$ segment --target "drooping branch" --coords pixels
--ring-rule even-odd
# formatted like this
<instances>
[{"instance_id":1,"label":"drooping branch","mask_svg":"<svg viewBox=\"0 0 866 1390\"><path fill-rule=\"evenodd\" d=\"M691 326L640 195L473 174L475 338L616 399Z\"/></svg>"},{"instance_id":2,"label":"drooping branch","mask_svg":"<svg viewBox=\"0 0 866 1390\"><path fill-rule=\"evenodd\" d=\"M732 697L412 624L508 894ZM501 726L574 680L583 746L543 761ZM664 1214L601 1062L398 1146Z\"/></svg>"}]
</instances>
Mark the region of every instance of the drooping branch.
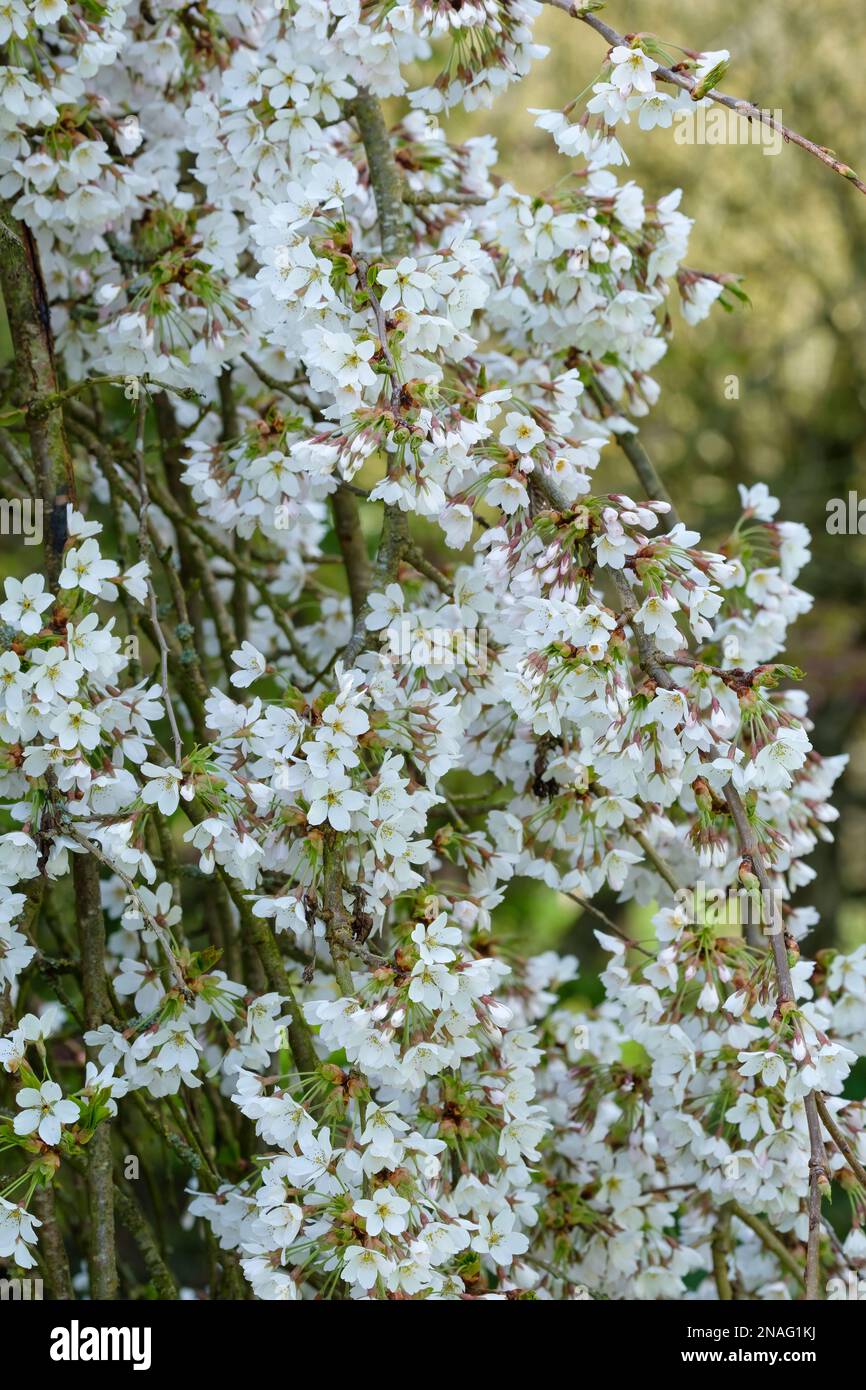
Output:
<instances>
[{"instance_id":1,"label":"drooping branch","mask_svg":"<svg viewBox=\"0 0 866 1390\"><path fill-rule=\"evenodd\" d=\"M828 1182L827 1160L820 1125L817 1093L809 1091L803 1099L810 1144L809 1177L809 1224L806 1273L806 1298L813 1301L819 1297L819 1267L822 1189ZM773 902L773 887L752 826L740 796L731 780L723 789L737 832L741 853L750 859L762 893L770 895L767 900ZM779 1009L783 1016L787 1008L795 1008L795 994L784 933L775 922L770 938L779 991Z\"/></svg>"},{"instance_id":2,"label":"drooping branch","mask_svg":"<svg viewBox=\"0 0 866 1390\"><path fill-rule=\"evenodd\" d=\"M823 1095L818 1094L816 1100L818 1112L822 1123L859 1182L866 1190L866 1169L855 1153L852 1145L846 1137L830 1112Z\"/></svg>"},{"instance_id":3,"label":"drooping branch","mask_svg":"<svg viewBox=\"0 0 866 1390\"><path fill-rule=\"evenodd\" d=\"M162 697L174 744L176 766L180 768L183 758L183 743L174 710L169 683L169 648L159 620L157 594L150 573L147 579L147 587L151 625L159 646L160 657ZM139 548L141 559L146 561L149 553L148 512L150 503L144 445L144 436L148 395L146 387L139 396L135 451L138 466L139 488Z\"/></svg>"},{"instance_id":4,"label":"drooping branch","mask_svg":"<svg viewBox=\"0 0 866 1390\"><path fill-rule=\"evenodd\" d=\"M624 431L615 435L617 444L631 465L643 488L647 498L667 502L669 509L667 519L670 526L676 525L679 519L672 500L653 463L636 432ZM588 388L604 418L617 411L616 403L597 378L593 378Z\"/></svg>"},{"instance_id":5,"label":"drooping branch","mask_svg":"<svg viewBox=\"0 0 866 1390\"><path fill-rule=\"evenodd\" d=\"M745 100L728 95L713 88L703 92L697 79L687 72L659 64L654 74L657 79L691 93L700 90L700 95L750 121L756 121L779 134L785 142L795 144L851 183L862 193L866 194L866 185L849 166L838 160L832 150L805 137L775 118L772 112ZM541 0L545 3L586 24L606 40L611 47L627 46L633 35L619 33L576 0Z\"/></svg>"},{"instance_id":6,"label":"drooping branch","mask_svg":"<svg viewBox=\"0 0 866 1390\"><path fill-rule=\"evenodd\" d=\"M803 1099L810 1144L809 1179L809 1231L806 1273L806 1299L818 1299L819 1258L822 1186L827 1180L827 1159L821 1134L815 1093L810 1091ZM752 825L738 790L731 778L722 789L736 832L741 854L750 861L761 889L769 902L774 902L774 890ZM614 571L614 581L632 625L642 669L659 686L668 690L679 689L674 679L658 660L652 642L635 618L628 581L618 572ZM775 922L770 939L777 984L779 1013L782 1017L797 1005L784 933Z\"/></svg>"},{"instance_id":7,"label":"drooping branch","mask_svg":"<svg viewBox=\"0 0 866 1390\"><path fill-rule=\"evenodd\" d=\"M803 1273L794 1256L777 1234L759 1217L748 1211L735 1199L729 1203L731 1214L750 1228L758 1237L764 1245L778 1260L784 1269L802 1286L803 1282Z\"/></svg>"},{"instance_id":8,"label":"drooping branch","mask_svg":"<svg viewBox=\"0 0 866 1390\"><path fill-rule=\"evenodd\" d=\"M179 1296L176 1284L160 1250L151 1225L137 1200L129 1193L115 1185L114 1198L119 1220L136 1242L149 1276L160 1299L170 1301L177 1300Z\"/></svg>"},{"instance_id":9,"label":"drooping branch","mask_svg":"<svg viewBox=\"0 0 866 1390\"><path fill-rule=\"evenodd\" d=\"M210 556L215 555L234 571L247 579L271 613L299 665L311 675L316 670L298 638L286 613L268 580L215 534L212 528L185 509L172 493L154 478L148 476L148 491L150 499L174 525L182 561L182 577L184 573L184 558L190 574L197 577L206 588L208 605L228 674L232 672L231 652L237 645L237 637L229 614L215 582ZM77 410L73 414L73 430L102 461L107 451L94 434L91 422ZM118 458L128 476L138 484L138 470L134 454L123 447L121 441L112 440ZM140 494L135 503L136 513L141 505Z\"/></svg>"}]
</instances>

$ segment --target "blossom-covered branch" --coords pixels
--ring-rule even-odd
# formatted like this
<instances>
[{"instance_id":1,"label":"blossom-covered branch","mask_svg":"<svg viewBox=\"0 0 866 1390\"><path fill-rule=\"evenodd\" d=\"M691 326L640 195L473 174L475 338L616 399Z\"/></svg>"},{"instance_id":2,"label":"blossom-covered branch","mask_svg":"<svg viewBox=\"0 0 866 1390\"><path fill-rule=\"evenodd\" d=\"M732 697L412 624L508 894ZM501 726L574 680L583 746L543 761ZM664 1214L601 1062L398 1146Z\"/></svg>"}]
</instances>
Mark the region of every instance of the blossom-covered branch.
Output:
<instances>
[{"instance_id":1,"label":"blossom-covered branch","mask_svg":"<svg viewBox=\"0 0 866 1390\"><path fill-rule=\"evenodd\" d=\"M654 63L653 70L655 79L672 85L687 93L692 101L706 100L724 107L749 121L755 121L778 133L785 142L798 146L853 184L862 193L866 194L866 185L851 167L839 160L833 150L809 139L781 122L773 111L759 107L753 102L734 97L717 90L715 83L721 79L727 67L729 55L725 52L712 55L716 62L700 64L701 54L692 53L689 59L674 66ZM592 11L602 7L595 3L581 4L579 0L540 0L542 4L549 5L586 24L604 38L612 48L628 48L638 39L637 48L646 47L647 35L621 35Z\"/></svg>"},{"instance_id":2,"label":"blossom-covered branch","mask_svg":"<svg viewBox=\"0 0 866 1390\"><path fill-rule=\"evenodd\" d=\"M540 60L537 2L239 5L15 0L1 15L3 286L18 379L0 413L0 485L12 518L39 502L46 525L44 574L25 546L11 553L0 610L0 1080L0 1262L27 1271L41 1258L59 1296L186 1296L280 1300L611 1298L817 1298L843 1258L862 1259L863 1106L842 1091L866 1039L866 950L800 958L817 914L798 902L814 847L833 832L832 788L846 760L816 750L800 671L784 656L791 626L808 608L809 537L761 483L731 498L729 532L709 545L676 514L635 426L660 400L656 378L679 300L684 330L739 293L736 274L688 268L689 221L678 189L650 199L626 176L620 129L664 124L710 86L718 54L664 69L651 42L578 13L612 45L583 106L531 113L575 167L550 194L515 188L497 173L493 139L450 140L444 113L485 104ZM522 884L599 922L604 1000L583 985L580 960L544 948L528 918L517 948L502 923ZM837 1179L851 1200L852 1231L826 1240L821 1198ZM621 450L646 497L612 491L605 470ZM149 1165L147 1197L131 1199L123 1166L134 1148ZM133 1236L142 1268L117 1258L115 1222ZM69 1274L82 1229L91 1235L85 1274ZM183 1261L175 1212L165 1192L185 1205Z\"/></svg>"}]
</instances>

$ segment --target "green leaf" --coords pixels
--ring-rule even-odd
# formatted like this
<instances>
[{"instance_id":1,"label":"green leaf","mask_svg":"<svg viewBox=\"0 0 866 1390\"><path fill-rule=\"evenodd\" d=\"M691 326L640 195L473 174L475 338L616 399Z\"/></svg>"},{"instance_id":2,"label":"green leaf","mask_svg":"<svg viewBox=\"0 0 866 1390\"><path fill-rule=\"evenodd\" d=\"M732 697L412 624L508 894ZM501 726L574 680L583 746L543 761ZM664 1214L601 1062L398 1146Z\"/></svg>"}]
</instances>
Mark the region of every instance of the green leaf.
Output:
<instances>
[{"instance_id":1,"label":"green leaf","mask_svg":"<svg viewBox=\"0 0 866 1390\"><path fill-rule=\"evenodd\" d=\"M640 1042L632 1040L620 1045L620 1055L622 1064L631 1072L645 1074L651 1070L652 1061L649 1054Z\"/></svg>"}]
</instances>

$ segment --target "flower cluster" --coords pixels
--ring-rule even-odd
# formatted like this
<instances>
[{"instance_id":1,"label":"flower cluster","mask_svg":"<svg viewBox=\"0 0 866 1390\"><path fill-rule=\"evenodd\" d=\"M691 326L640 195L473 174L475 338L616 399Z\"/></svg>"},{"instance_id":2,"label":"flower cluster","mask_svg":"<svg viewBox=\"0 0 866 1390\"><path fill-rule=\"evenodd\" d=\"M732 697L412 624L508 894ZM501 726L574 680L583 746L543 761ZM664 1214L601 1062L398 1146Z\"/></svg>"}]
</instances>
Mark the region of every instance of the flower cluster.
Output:
<instances>
[{"instance_id":1,"label":"flower cluster","mask_svg":"<svg viewBox=\"0 0 866 1390\"><path fill-rule=\"evenodd\" d=\"M673 289L690 324L705 316L730 280L684 268L691 225L674 190L652 201L613 171L626 162L614 127L668 125L682 101L656 89L657 61L644 43L613 46L583 111L533 113L576 167L551 194L536 197L501 181L492 139L451 143L438 116L487 102L544 53L533 41L534 0L218 3L178 10L164 0L14 0L0 14L0 192L36 249L63 384L44 382L11 420L22 448L33 421L54 420L59 464L74 459L77 498L52 507L47 576L7 577L0 612L0 980L10 1001L0 1051L14 1105L0 1117L0 1144L20 1165L0 1194L0 1257L29 1268L40 1228L29 1199L67 1174L123 1107L165 1115L188 1171L191 1218L208 1222L225 1261L262 1298L510 1298L712 1296L716 1230L726 1222L722 1260L746 1297L790 1297L797 1282L758 1233L765 1222L798 1258L816 1188L841 1173L859 1226L862 1108L841 1095L848 1070L866 1046L866 948L814 964L798 957L815 915L792 900L813 873L805 860L835 819L828 799L845 761L817 753L796 668L777 662L810 597L796 585L810 541L763 485L743 490L735 528L711 550L661 502L596 489L605 455L657 401ZM642 942L603 931L605 1001L589 1006L574 956L520 955L499 933L497 911L517 878L588 905L605 887L653 924ZM51 979L79 974L86 1026L71 1003L48 1017ZM685 904L699 883L738 905L733 923ZM70 876L78 915L77 943L57 919ZM823 1148L817 1096L847 1148ZM709 85L726 54L694 59L695 82ZM404 114L389 131L379 102L401 97Z\"/></svg>"}]
</instances>

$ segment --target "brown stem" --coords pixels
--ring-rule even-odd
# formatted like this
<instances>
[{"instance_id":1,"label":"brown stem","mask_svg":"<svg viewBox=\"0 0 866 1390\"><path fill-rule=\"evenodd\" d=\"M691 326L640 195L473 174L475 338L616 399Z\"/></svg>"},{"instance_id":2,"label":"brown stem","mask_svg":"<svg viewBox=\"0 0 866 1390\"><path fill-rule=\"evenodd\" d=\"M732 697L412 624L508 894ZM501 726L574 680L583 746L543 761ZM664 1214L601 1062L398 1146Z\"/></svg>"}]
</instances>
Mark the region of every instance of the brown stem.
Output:
<instances>
[{"instance_id":1,"label":"brown stem","mask_svg":"<svg viewBox=\"0 0 866 1390\"><path fill-rule=\"evenodd\" d=\"M730 1248L731 1204L726 1204L717 1212L717 1222L711 1244L714 1277L720 1301L730 1301L733 1297L727 1262Z\"/></svg>"},{"instance_id":2,"label":"brown stem","mask_svg":"<svg viewBox=\"0 0 866 1390\"><path fill-rule=\"evenodd\" d=\"M661 479L651 459L636 433L625 432L614 436L617 444L630 463L643 488L648 499L665 501L670 509L666 516L666 521L669 528L675 526L679 519L668 491ZM594 379L589 387L603 416L617 411L616 403L598 380Z\"/></svg>"},{"instance_id":3,"label":"brown stem","mask_svg":"<svg viewBox=\"0 0 866 1390\"><path fill-rule=\"evenodd\" d=\"M159 1298L168 1301L178 1300L179 1295L174 1279L163 1258L152 1228L137 1200L117 1186L114 1190L114 1199L119 1219L136 1242L145 1266Z\"/></svg>"},{"instance_id":4,"label":"brown stem","mask_svg":"<svg viewBox=\"0 0 866 1390\"><path fill-rule=\"evenodd\" d=\"M746 1210L735 1199L730 1204L731 1213L752 1229L769 1251L778 1259L780 1263L795 1279L802 1287L803 1284L803 1274L796 1260L777 1234L759 1217Z\"/></svg>"},{"instance_id":5,"label":"brown stem","mask_svg":"<svg viewBox=\"0 0 866 1390\"><path fill-rule=\"evenodd\" d=\"M18 397L21 402L39 401L57 391L57 385L49 308L36 245L28 226L18 221L7 204L0 204L0 228L3 234L3 253L0 257L0 282L15 354ZM64 432L62 411L58 405L26 414L33 472L46 519L46 573L50 586L54 588L60 572L66 536L66 503L75 500L74 475Z\"/></svg>"},{"instance_id":6,"label":"brown stem","mask_svg":"<svg viewBox=\"0 0 866 1390\"><path fill-rule=\"evenodd\" d=\"M675 894L680 891L681 886L673 872L653 847L646 834L631 822L626 820L625 827L631 836L642 849L646 858L653 866L657 873Z\"/></svg>"},{"instance_id":7,"label":"brown stem","mask_svg":"<svg viewBox=\"0 0 866 1390\"><path fill-rule=\"evenodd\" d=\"M118 1296L118 1277L116 1264L113 1189L113 1169L109 1121L103 1121L96 1128L87 1146L87 1169L90 1296L95 1300L112 1300ZM72 864L79 938L86 1027L89 1031L98 1029L111 1012L105 970L105 927L101 904L98 865L90 854L74 855Z\"/></svg>"},{"instance_id":8,"label":"brown stem","mask_svg":"<svg viewBox=\"0 0 866 1390\"><path fill-rule=\"evenodd\" d=\"M816 1098L817 1108L821 1121L857 1178L861 1184L866 1190L866 1169L857 1156L853 1148L836 1122L825 1102L823 1095L818 1094Z\"/></svg>"},{"instance_id":9,"label":"brown stem","mask_svg":"<svg viewBox=\"0 0 866 1390\"><path fill-rule=\"evenodd\" d=\"M163 393L154 395L154 415L168 493L181 516L189 517L195 509L189 488L182 481L184 441L171 403ZM203 634L205 608L202 599L202 576L200 567L196 564L188 538L177 532L181 579L186 595L196 650L202 669L206 670L206 651ZM161 505L156 494L155 480L151 479L150 493L157 505ZM69 410L76 415L79 409L73 404ZM135 465L132 470L137 477L138 469ZM217 631L220 638L219 625Z\"/></svg>"},{"instance_id":10,"label":"brown stem","mask_svg":"<svg viewBox=\"0 0 866 1390\"><path fill-rule=\"evenodd\" d=\"M411 206L419 207L451 204L473 206L484 206L489 200L488 195L484 195L455 190L433 191L429 190L415 191L404 187L402 194L403 202Z\"/></svg>"},{"instance_id":11,"label":"brown stem","mask_svg":"<svg viewBox=\"0 0 866 1390\"><path fill-rule=\"evenodd\" d=\"M404 558L415 570L436 585L440 591L448 596L453 596L454 586L452 582L436 565L429 561L417 544L411 542L406 548Z\"/></svg>"},{"instance_id":12,"label":"brown stem","mask_svg":"<svg viewBox=\"0 0 866 1390\"><path fill-rule=\"evenodd\" d=\"M351 928L348 914L343 903L342 860L331 836L326 838L323 855L322 915L326 925L326 937L333 962L336 981L339 992L345 996L354 994L355 989L348 957L346 939L351 940Z\"/></svg>"},{"instance_id":13,"label":"brown stem","mask_svg":"<svg viewBox=\"0 0 866 1390\"><path fill-rule=\"evenodd\" d=\"M335 533L345 565L349 589L353 618L359 617L370 589L371 579L371 570L357 499L345 484L340 484L331 497Z\"/></svg>"},{"instance_id":14,"label":"brown stem","mask_svg":"<svg viewBox=\"0 0 866 1390\"><path fill-rule=\"evenodd\" d=\"M366 154L371 185L375 199L383 253L388 257L406 254L406 228L402 205L404 193L403 181L392 151L389 134L380 102L373 94L363 88L347 107L357 122Z\"/></svg>"},{"instance_id":15,"label":"brown stem","mask_svg":"<svg viewBox=\"0 0 866 1390\"><path fill-rule=\"evenodd\" d=\"M51 1298L58 1301L74 1300L74 1295L68 1259L56 1211L55 1193L52 1185L35 1190L34 1207L42 1224L39 1231L39 1244L45 1263L48 1291Z\"/></svg>"}]
</instances>

